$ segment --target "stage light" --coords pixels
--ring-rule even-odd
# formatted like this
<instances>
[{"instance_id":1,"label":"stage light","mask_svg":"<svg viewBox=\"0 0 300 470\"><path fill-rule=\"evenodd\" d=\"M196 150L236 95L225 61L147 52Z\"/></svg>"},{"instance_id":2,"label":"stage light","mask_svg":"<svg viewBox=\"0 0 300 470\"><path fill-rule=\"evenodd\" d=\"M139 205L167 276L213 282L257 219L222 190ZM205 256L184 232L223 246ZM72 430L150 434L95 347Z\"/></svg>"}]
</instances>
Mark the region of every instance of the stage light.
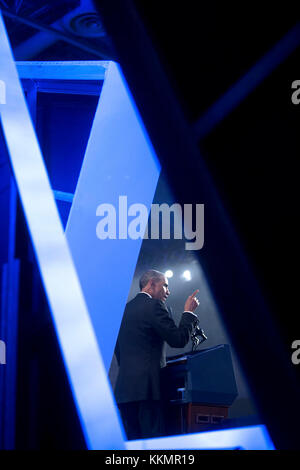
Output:
<instances>
[{"instance_id":1,"label":"stage light","mask_svg":"<svg viewBox=\"0 0 300 470\"><path fill-rule=\"evenodd\" d=\"M173 271L172 270L168 270L165 272L165 276L168 278L172 278L173 276Z\"/></svg>"},{"instance_id":2,"label":"stage light","mask_svg":"<svg viewBox=\"0 0 300 470\"><path fill-rule=\"evenodd\" d=\"M186 281L190 281L191 279L191 272L189 270L185 270L182 275L182 276Z\"/></svg>"}]
</instances>

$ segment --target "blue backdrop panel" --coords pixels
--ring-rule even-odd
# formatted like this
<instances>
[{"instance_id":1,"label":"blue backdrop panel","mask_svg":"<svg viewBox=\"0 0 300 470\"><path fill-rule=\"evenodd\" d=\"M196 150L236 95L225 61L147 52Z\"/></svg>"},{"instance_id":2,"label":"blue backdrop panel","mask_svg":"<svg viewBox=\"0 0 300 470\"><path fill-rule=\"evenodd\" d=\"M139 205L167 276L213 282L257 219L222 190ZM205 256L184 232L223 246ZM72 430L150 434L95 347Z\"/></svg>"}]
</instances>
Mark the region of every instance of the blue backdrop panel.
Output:
<instances>
[{"instance_id":1,"label":"blue backdrop panel","mask_svg":"<svg viewBox=\"0 0 300 470\"><path fill-rule=\"evenodd\" d=\"M6 102L0 105L1 121L14 174L45 289L70 383L88 447L92 449L115 449L124 447L124 437L99 349L70 252L56 206L43 160L14 62L4 24L0 13L0 78L6 85Z\"/></svg>"},{"instance_id":2,"label":"blue backdrop panel","mask_svg":"<svg viewBox=\"0 0 300 470\"><path fill-rule=\"evenodd\" d=\"M141 245L142 239L118 239L118 216L119 196L127 196L128 207L134 203L143 203L150 210L160 171L160 166L123 76L117 64L110 61L99 101L67 225L66 234L88 308L98 341L106 369L109 369L118 332ZM101 240L96 236L96 225L102 218L96 215L97 206L104 203L112 204L116 208L117 226L117 238ZM128 223L134 218L128 216Z\"/></svg>"}]
</instances>

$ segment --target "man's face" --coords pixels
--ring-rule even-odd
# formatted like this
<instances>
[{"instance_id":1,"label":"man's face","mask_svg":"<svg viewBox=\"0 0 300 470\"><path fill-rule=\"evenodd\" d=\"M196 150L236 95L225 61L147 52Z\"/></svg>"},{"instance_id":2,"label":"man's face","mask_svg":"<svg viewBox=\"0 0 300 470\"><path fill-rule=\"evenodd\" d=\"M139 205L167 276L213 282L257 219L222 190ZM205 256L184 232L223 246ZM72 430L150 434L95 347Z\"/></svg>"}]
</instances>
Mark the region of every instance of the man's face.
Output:
<instances>
[{"instance_id":1,"label":"man's face","mask_svg":"<svg viewBox=\"0 0 300 470\"><path fill-rule=\"evenodd\" d=\"M152 288L152 297L160 300L165 301L170 293L168 285L168 279L164 276L161 280L157 281L153 281L151 286Z\"/></svg>"}]
</instances>

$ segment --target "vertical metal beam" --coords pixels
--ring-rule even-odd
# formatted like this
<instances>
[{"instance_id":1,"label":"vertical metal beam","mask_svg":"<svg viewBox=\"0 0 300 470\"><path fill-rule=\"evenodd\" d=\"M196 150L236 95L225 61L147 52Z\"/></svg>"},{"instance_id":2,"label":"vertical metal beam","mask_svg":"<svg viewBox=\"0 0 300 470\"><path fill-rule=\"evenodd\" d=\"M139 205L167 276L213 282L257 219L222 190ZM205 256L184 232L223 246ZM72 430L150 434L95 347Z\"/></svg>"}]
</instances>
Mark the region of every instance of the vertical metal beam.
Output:
<instances>
[{"instance_id":1,"label":"vertical metal beam","mask_svg":"<svg viewBox=\"0 0 300 470\"><path fill-rule=\"evenodd\" d=\"M20 260L15 258L16 231L17 201L17 190L14 178L11 175L10 182L9 209L8 234L8 262L2 267L2 302L0 307L1 311L0 326L0 338L4 340L6 345L6 366L1 368L0 385L0 411L1 415L0 424L0 448L10 450L15 449L16 443L16 412L17 400L18 334L19 289L19 282ZM33 123L36 123L36 109L37 87L33 81L31 86L27 91L27 99Z\"/></svg>"},{"instance_id":2,"label":"vertical metal beam","mask_svg":"<svg viewBox=\"0 0 300 470\"><path fill-rule=\"evenodd\" d=\"M0 392L0 409L1 413L0 426L0 448L10 450L15 448L16 420L16 398L17 388L16 384L17 378L17 354L18 350L17 346L18 324L18 297L19 275L19 260L15 259L16 214L17 204L17 192L14 179L11 176L10 186L9 226L8 263L3 266L2 279L2 297L1 312L0 335L5 342L6 346L6 364L1 367Z\"/></svg>"}]
</instances>

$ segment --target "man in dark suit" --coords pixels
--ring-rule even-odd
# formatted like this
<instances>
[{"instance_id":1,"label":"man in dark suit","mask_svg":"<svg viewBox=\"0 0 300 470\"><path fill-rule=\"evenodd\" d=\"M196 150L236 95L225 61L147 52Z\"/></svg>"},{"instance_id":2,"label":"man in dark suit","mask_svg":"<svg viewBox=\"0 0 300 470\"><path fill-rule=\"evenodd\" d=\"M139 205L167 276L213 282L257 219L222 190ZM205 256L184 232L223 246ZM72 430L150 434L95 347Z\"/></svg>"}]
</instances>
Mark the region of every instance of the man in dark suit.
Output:
<instances>
[{"instance_id":1,"label":"man in dark suit","mask_svg":"<svg viewBox=\"0 0 300 470\"><path fill-rule=\"evenodd\" d=\"M198 320L194 312L200 302L196 299L197 289L186 301L180 323L178 328L170 316L165 304L166 299L170 293L167 279L163 273L155 270L149 270L143 274L140 280L140 293L132 300L126 306L121 325L115 350L116 357L119 364L119 372L114 393L122 418L126 434L128 439L148 438L164 434L163 414L161 405L160 372L161 367L165 365L164 348L164 341L172 347L180 348L185 346L188 342L192 331Z\"/></svg>"}]
</instances>

